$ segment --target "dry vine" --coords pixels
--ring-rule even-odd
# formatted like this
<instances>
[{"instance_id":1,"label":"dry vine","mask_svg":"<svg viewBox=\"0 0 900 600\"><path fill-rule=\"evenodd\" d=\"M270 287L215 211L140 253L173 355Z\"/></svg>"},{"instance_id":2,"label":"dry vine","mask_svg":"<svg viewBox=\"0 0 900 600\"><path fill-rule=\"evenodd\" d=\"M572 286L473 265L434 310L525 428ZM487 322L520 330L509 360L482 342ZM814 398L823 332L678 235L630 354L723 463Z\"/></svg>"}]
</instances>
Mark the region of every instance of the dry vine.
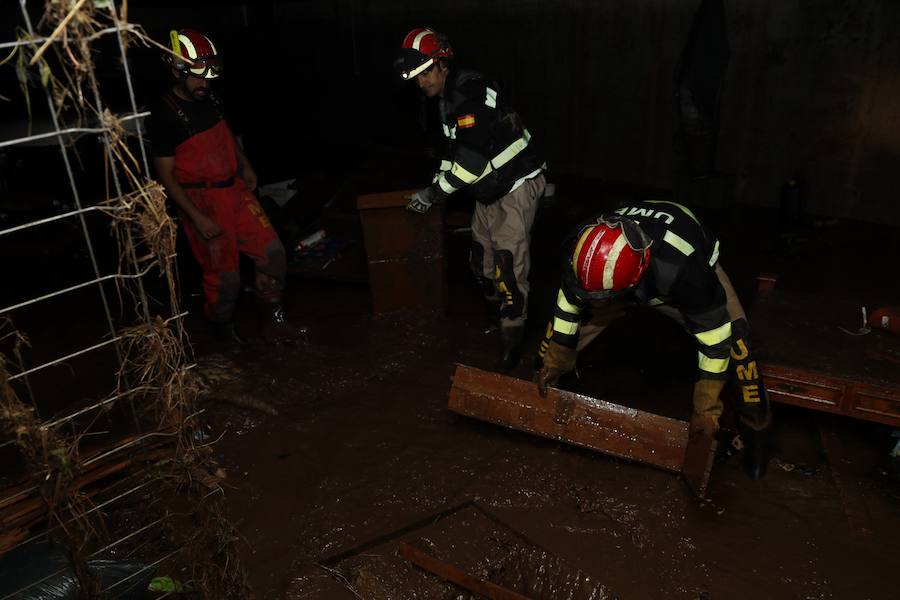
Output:
<instances>
[{"instance_id":1,"label":"dry vine","mask_svg":"<svg viewBox=\"0 0 900 600\"><path fill-rule=\"evenodd\" d=\"M127 397L135 404L138 420L153 430L174 436L178 440L166 470L154 469L153 475L159 479L158 493L178 488L196 508L195 522L200 524L185 542L193 581L186 583L204 598L245 598L252 597L234 547L238 539L217 500L210 500L209 488L217 485L208 448L195 446L197 384L192 377L189 352L180 314L175 250L176 228L167 210L163 188L147 176L133 150L135 141L120 118L102 105L92 46L112 26L124 47L135 42L164 48L146 36L141 27L127 22L127 1L118 9L110 0L45 0L44 12L33 34L20 28L15 34L22 43L0 62L14 64L31 126L31 88L44 88L61 127L102 127L106 154L105 178L107 194L101 208L110 218L119 249L120 288L134 298L136 323L118 329L118 350L121 357L117 388L108 398ZM87 556L107 535L99 512L77 484L85 464L79 452L84 432L65 435L64 428L44 425L33 408L22 402L11 385L6 358L0 353L0 432L14 440L27 464L49 518L50 529L65 547L79 582L81 598L104 597L88 568ZM157 267L168 292L166 317L154 315L139 284L141 273ZM0 322L0 340L11 340L14 354L28 342L6 321ZM49 32L43 40L37 32Z\"/></svg>"},{"instance_id":2,"label":"dry vine","mask_svg":"<svg viewBox=\"0 0 900 600\"><path fill-rule=\"evenodd\" d=\"M79 438L65 439L52 429L45 427L37 417L33 409L20 400L10 383L6 357L0 353L0 423L4 436L13 438L38 488L39 495L47 509L49 529L66 550L74 572L80 583L83 598L96 597L101 591L88 569L86 550L104 531L103 523L92 509L93 505L89 499L78 491L77 481L82 471L82 462L79 456ZM27 344L27 339L14 328L8 317L0 323L0 332L4 332L3 338L12 337L13 354L20 356L21 347Z\"/></svg>"}]
</instances>

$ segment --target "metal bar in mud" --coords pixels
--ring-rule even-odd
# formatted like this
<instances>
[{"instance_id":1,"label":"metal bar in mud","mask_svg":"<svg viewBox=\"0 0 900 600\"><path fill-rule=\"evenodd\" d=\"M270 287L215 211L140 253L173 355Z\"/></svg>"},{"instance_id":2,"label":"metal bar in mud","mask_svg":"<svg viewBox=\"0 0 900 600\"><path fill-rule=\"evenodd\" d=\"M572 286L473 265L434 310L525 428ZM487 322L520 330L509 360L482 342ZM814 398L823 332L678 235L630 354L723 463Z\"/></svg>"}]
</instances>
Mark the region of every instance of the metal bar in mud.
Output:
<instances>
[{"instance_id":1,"label":"metal bar in mud","mask_svg":"<svg viewBox=\"0 0 900 600\"><path fill-rule=\"evenodd\" d=\"M549 438L570 443L618 457L637 461L680 473L684 465L688 443L688 423L622 406L581 395L550 388L547 397L540 397L534 383L497 374L458 364L453 379L448 405L451 410L460 414Z\"/></svg>"},{"instance_id":2,"label":"metal bar in mud","mask_svg":"<svg viewBox=\"0 0 900 600\"><path fill-rule=\"evenodd\" d=\"M347 558L397 538L409 532L434 523L472 505L474 501L467 501L428 515L405 526L364 542L353 547L317 561L317 565L328 567L336 564Z\"/></svg>"},{"instance_id":3,"label":"metal bar in mud","mask_svg":"<svg viewBox=\"0 0 900 600\"><path fill-rule=\"evenodd\" d=\"M490 582L472 576L456 566L438 559L402 541L399 544L399 554L417 566L439 577L444 580L449 581L467 590L485 597L491 600L530 600L528 597Z\"/></svg>"}]
</instances>

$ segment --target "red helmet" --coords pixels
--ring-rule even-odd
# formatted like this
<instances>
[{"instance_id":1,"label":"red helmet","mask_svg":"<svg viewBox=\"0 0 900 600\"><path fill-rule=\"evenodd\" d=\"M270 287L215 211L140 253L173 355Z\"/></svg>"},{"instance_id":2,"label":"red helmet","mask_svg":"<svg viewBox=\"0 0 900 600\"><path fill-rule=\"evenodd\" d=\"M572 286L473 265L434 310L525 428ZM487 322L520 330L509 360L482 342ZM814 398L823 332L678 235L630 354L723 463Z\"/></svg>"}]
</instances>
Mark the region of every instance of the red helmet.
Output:
<instances>
[{"instance_id":1,"label":"red helmet","mask_svg":"<svg viewBox=\"0 0 900 600\"><path fill-rule=\"evenodd\" d=\"M170 48L178 57L168 54L164 55L166 62L176 69L184 74L207 79L215 79L222 73L223 67L222 61L213 42L206 36L192 29L183 29L178 31L172 30L170 34ZM185 58L191 61L181 60L177 57Z\"/></svg>"},{"instance_id":2,"label":"red helmet","mask_svg":"<svg viewBox=\"0 0 900 600\"><path fill-rule=\"evenodd\" d=\"M597 223L584 228L578 236L571 262L577 280L583 290L594 297L609 297L635 286L649 265L651 241L635 222L626 219L606 220L602 218Z\"/></svg>"},{"instance_id":3,"label":"red helmet","mask_svg":"<svg viewBox=\"0 0 900 600\"><path fill-rule=\"evenodd\" d=\"M404 80L410 80L433 65L436 59L453 57L453 51L446 36L427 28L415 28L405 36L393 65Z\"/></svg>"}]
</instances>

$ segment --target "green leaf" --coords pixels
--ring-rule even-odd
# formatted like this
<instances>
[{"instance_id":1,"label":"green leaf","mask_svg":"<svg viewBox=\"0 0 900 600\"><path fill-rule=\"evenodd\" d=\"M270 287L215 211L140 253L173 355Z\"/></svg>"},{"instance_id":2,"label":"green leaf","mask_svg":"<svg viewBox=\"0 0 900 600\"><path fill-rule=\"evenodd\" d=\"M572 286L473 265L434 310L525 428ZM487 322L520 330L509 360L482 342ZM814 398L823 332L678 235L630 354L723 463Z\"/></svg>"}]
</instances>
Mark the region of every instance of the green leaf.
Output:
<instances>
[{"instance_id":1,"label":"green leaf","mask_svg":"<svg viewBox=\"0 0 900 600\"><path fill-rule=\"evenodd\" d=\"M156 592L168 593L177 592L183 592L183 585L178 581L168 576L164 576L162 577L156 577L151 580L148 586L148 590Z\"/></svg>"}]
</instances>

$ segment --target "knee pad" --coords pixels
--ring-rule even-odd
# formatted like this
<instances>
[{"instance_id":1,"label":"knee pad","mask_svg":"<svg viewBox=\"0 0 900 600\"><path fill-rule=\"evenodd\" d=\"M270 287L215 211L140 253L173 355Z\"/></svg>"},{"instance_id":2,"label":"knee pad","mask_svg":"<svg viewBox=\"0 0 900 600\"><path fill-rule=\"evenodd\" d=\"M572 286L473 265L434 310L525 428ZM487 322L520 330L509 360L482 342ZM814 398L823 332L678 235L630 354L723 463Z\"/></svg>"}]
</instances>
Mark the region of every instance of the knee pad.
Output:
<instances>
[{"instance_id":1,"label":"knee pad","mask_svg":"<svg viewBox=\"0 0 900 600\"><path fill-rule=\"evenodd\" d=\"M518 286L513 268L513 254L507 250L499 250L494 252L495 275L494 282L501 299L501 307L500 316L504 319L516 319L523 316L525 307L525 298Z\"/></svg>"}]
</instances>

